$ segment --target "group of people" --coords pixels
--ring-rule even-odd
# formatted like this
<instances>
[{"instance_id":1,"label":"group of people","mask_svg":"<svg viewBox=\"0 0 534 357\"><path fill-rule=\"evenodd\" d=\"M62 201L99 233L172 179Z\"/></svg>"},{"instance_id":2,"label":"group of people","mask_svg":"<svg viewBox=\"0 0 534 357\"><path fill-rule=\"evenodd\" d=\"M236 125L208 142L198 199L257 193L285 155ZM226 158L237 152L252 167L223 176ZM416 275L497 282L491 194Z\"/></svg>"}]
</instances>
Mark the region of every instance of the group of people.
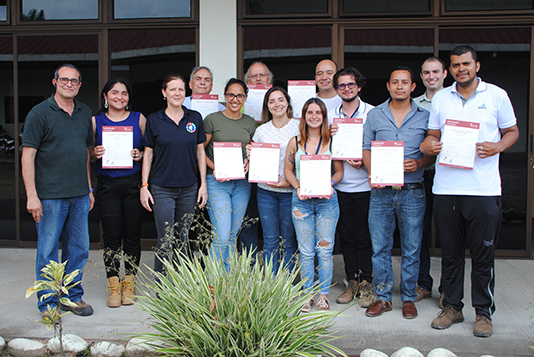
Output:
<instances>
[{"instance_id":1,"label":"group of people","mask_svg":"<svg viewBox=\"0 0 534 357\"><path fill-rule=\"evenodd\" d=\"M89 108L75 99L82 82L80 71L70 63L60 66L54 74L55 95L33 108L26 119L22 164L28 200L27 208L36 222L38 235L36 277L49 260L58 260L58 243L62 235L62 261L68 260L67 272L83 268L88 256L89 240L87 216L96 198L105 246L104 259L108 281L108 307L130 305L135 299L135 276L140 254L140 228L145 209L154 213L158 237L154 271L163 272L162 260L176 247L181 254L189 254L188 235L196 206L206 206L214 233L209 253L224 269L230 270L228 256L236 248L238 234L246 249L258 250L256 224L242 228L244 216L260 218L264 260L271 262L275 274L281 266L293 270L299 252L304 294L318 281L319 297L311 296L301 311L328 310L333 270L332 254L337 230L343 256L346 288L336 301L343 305L358 297L367 317L377 317L392 309L393 272L391 251L397 225L402 252L400 286L403 318L417 318L417 301L432 297L433 283L430 273L430 239L433 218L442 250L442 274L439 287L441 311L430 326L441 330L463 321L462 309L466 245L470 248L472 262L472 302L476 315L474 336L487 337L492 335L495 248L501 220L499 153L511 147L520 137L513 108L505 91L476 77L480 67L474 48L460 45L451 51L449 71L455 82L451 87L442 88L447 71L444 61L432 56L423 62L420 75L427 92L412 100L411 95L417 85L412 69L401 65L392 71L386 85L391 97L376 107L362 101L359 96L366 79L355 67L339 69L331 59L318 62L315 73L318 94L304 103L300 120L294 118L291 98L282 86L273 86L264 95L261 125L242 111L248 92L247 84L271 84L274 76L263 62L252 63L243 80L231 78L224 88L225 105L219 105L219 111L205 117L190 108L191 99L185 95L186 79L176 74L165 77L161 91L167 107L146 117L130 109L130 88L123 79L110 79L103 88L101 109L92 119ZM333 118L358 118L364 121L362 160L331 161L331 194L312 198L300 191L301 155L331 155L331 143L339 129ZM215 177L214 145L217 141L241 143L244 171L248 171L251 142L280 144L278 183L250 184L247 179L228 180ZM480 123L474 166L469 170L435 164L444 146L440 140L448 119ZM371 183L372 141L404 141L404 184L392 187ZM132 168L103 168L103 127L127 126L133 130ZM193 94L210 94L214 77L209 67L194 67L188 82ZM61 305L61 309L85 316L92 314L92 308L82 300L83 289L80 283L68 293L75 306ZM47 304L59 305L52 295L38 301L39 309L45 317ZM98 178L94 198L91 186L90 161ZM122 254L126 257L124 279L118 278Z\"/></svg>"}]
</instances>

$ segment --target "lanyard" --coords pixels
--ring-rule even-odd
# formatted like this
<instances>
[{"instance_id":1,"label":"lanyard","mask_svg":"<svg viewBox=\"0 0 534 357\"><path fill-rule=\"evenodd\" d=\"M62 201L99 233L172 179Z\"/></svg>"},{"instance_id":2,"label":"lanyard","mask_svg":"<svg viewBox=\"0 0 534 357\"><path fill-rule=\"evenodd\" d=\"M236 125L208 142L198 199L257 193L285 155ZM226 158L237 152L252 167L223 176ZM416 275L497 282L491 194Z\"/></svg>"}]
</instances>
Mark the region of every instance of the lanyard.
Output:
<instances>
[{"instance_id":1,"label":"lanyard","mask_svg":"<svg viewBox=\"0 0 534 357\"><path fill-rule=\"evenodd\" d=\"M322 141L322 137L321 135L317 148L315 155L317 155L319 152L321 145ZM306 155L308 155L306 148L306 144L308 143L305 143L304 146L304 150Z\"/></svg>"}]
</instances>

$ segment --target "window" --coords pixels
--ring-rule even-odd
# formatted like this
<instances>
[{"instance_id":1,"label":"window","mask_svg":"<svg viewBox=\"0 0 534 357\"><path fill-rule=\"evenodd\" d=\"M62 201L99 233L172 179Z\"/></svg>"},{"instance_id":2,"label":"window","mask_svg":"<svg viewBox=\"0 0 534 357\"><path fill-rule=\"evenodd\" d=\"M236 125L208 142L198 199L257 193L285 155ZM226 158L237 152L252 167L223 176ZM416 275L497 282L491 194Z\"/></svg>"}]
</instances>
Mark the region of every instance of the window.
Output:
<instances>
[{"instance_id":1,"label":"window","mask_svg":"<svg viewBox=\"0 0 534 357\"><path fill-rule=\"evenodd\" d=\"M285 14L301 14L324 13L328 13L328 0L246 0L246 15L262 15Z\"/></svg>"},{"instance_id":2,"label":"window","mask_svg":"<svg viewBox=\"0 0 534 357\"><path fill-rule=\"evenodd\" d=\"M153 1L139 0L114 0L114 19L130 19L153 18L176 18L191 17L191 0L157 0Z\"/></svg>"},{"instance_id":3,"label":"window","mask_svg":"<svg viewBox=\"0 0 534 357\"><path fill-rule=\"evenodd\" d=\"M392 0L377 0L373 1L361 0L343 0L343 13L386 13L405 12L426 12L430 11L430 0L408 0L404 1Z\"/></svg>"},{"instance_id":4,"label":"window","mask_svg":"<svg viewBox=\"0 0 534 357\"><path fill-rule=\"evenodd\" d=\"M39 0L22 0L22 9L21 20L26 21L64 20L89 19L98 19L98 0L51 0L47 1Z\"/></svg>"},{"instance_id":5,"label":"window","mask_svg":"<svg viewBox=\"0 0 534 357\"><path fill-rule=\"evenodd\" d=\"M497 10L529 10L533 9L533 4L532 0L509 0L505 1L499 0L472 0L468 1L462 0L445 0L445 7L446 11L474 11Z\"/></svg>"}]
</instances>

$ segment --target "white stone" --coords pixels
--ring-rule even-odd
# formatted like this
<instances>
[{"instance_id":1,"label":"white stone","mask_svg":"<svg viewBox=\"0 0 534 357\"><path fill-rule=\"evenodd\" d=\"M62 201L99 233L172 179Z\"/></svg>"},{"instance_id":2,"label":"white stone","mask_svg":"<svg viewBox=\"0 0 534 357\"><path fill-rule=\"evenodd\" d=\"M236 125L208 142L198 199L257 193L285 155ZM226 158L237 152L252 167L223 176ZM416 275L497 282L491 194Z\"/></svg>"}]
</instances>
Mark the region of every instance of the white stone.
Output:
<instances>
[{"instance_id":1,"label":"white stone","mask_svg":"<svg viewBox=\"0 0 534 357\"><path fill-rule=\"evenodd\" d=\"M23 338L18 338L11 340L8 344L8 351L12 356L23 357L40 357L46 355L47 351L46 347L43 343L36 341Z\"/></svg>"},{"instance_id":2,"label":"white stone","mask_svg":"<svg viewBox=\"0 0 534 357\"><path fill-rule=\"evenodd\" d=\"M90 349L91 355L94 357L119 357L123 355L125 348L123 345L115 344L108 342L105 341L94 344Z\"/></svg>"},{"instance_id":3,"label":"white stone","mask_svg":"<svg viewBox=\"0 0 534 357\"><path fill-rule=\"evenodd\" d=\"M88 348L88 344L85 340L78 336L73 334L63 334L63 350L65 351L79 353ZM49 340L47 345L49 350L54 353L58 353L61 352L61 348L60 344L59 337L54 337Z\"/></svg>"},{"instance_id":4,"label":"white stone","mask_svg":"<svg viewBox=\"0 0 534 357\"><path fill-rule=\"evenodd\" d=\"M411 347L403 347L392 354L391 357L425 357L422 353L415 349Z\"/></svg>"},{"instance_id":5,"label":"white stone","mask_svg":"<svg viewBox=\"0 0 534 357\"><path fill-rule=\"evenodd\" d=\"M3 339L0 335L0 352L2 352L4 350L5 346L5 342L4 337Z\"/></svg>"},{"instance_id":6,"label":"white stone","mask_svg":"<svg viewBox=\"0 0 534 357\"><path fill-rule=\"evenodd\" d=\"M388 355L380 351L367 348L369 349L362 350L359 356L362 357L388 357Z\"/></svg>"},{"instance_id":7,"label":"white stone","mask_svg":"<svg viewBox=\"0 0 534 357\"><path fill-rule=\"evenodd\" d=\"M481 355L483 356L479 356L482 357L496 357L492 355Z\"/></svg>"},{"instance_id":8,"label":"white stone","mask_svg":"<svg viewBox=\"0 0 534 357\"><path fill-rule=\"evenodd\" d=\"M137 338L132 338L128 343L125 350L125 357L139 357L156 356L157 352L155 351L154 347L150 346L145 339Z\"/></svg>"},{"instance_id":9,"label":"white stone","mask_svg":"<svg viewBox=\"0 0 534 357\"><path fill-rule=\"evenodd\" d=\"M429 357L458 357L456 354L444 348L436 348L429 352L430 353L426 356Z\"/></svg>"}]
</instances>

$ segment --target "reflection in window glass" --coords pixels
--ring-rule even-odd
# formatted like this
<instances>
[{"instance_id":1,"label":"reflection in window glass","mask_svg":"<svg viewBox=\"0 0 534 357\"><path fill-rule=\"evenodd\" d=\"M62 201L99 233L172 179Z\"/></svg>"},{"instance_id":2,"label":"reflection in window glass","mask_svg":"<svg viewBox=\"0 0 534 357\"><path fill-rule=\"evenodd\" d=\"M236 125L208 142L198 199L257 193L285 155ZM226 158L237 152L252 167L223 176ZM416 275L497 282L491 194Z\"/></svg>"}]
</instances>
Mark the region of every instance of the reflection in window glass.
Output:
<instances>
[{"instance_id":1,"label":"reflection in window glass","mask_svg":"<svg viewBox=\"0 0 534 357\"><path fill-rule=\"evenodd\" d=\"M461 11L472 10L476 11L493 10L520 10L531 9L533 8L533 4L532 0L508 0L504 1L500 0L446 0L446 11Z\"/></svg>"},{"instance_id":2,"label":"reflection in window glass","mask_svg":"<svg viewBox=\"0 0 534 357\"><path fill-rule=\"evenodd\" d=\"M185 17L191 17L191 0L159 0L155 1L137 0L114 0L114 18L117 19L144 18L162 18Z\"/></svg>"},{"instance_id":3,"label":"reflection in window glass","mask_svg":"<svg viewBox=\"0 0 534 357\"><path fill-rule=\"evenodd\" d=\"M377 0L373 1L363 0L343 0L343 11L349 13L358 13L381 12L391 12L430 11L430 0L407 0L403 1L393 0Z\"/></svg>"},{"instance_id":4,"label":"reflection in window glass","mask_svg":"<svg viewBox=\"0 0 534 357\"><path fill-rule=\"evenodd\" d=\"M6 2L0 0L0 21L6 21L7 19L7 9Z\"/></svg>"},{"instance_id":5,"label":"reflection in window glass","mask_svg":"<svg viewBox=\"0 0 534 357\"><path fill-rule=\"evenodd\" d=\"M293 14L316 13L328 13L328 0L247 0L246 3L247 15L262 14Z\"/></svg>"},{"instance_id":6,"label":"reflection in window glass","mask_svg":"<svg viewBox=\"0 0 534 357\"><path fill-rule=\"evenodd\" d=\"M98 0L50 0L46 1L40 0L22 0L22 15L21 20L24 21L62 20L75 19L98 19Z\"/></svg>"}]
</instances>

